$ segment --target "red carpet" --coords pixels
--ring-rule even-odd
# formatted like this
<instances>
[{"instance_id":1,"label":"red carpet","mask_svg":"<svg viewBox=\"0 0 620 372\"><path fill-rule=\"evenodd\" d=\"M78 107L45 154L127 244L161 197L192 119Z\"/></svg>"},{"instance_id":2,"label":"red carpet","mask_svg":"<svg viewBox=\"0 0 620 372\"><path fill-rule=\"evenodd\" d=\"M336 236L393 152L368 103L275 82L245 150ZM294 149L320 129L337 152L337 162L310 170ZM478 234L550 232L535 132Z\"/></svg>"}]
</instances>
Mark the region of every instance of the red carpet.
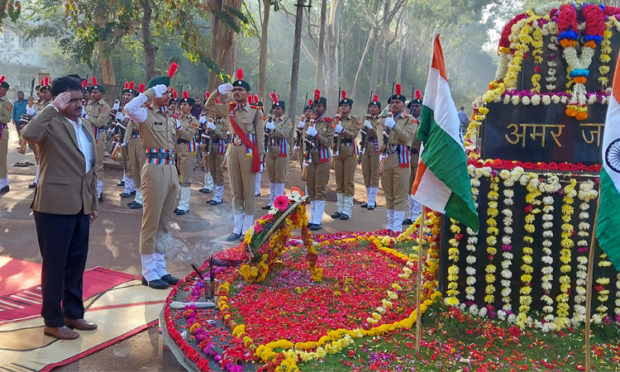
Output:
<instances>
[{"instance_id":1,"label":"red carpet","mask_svg":"<svg viewBox=\"0 0 620 372\"><path fill-rule=\"evenodd\" d=\"M98 267L87 270L84 274L84 301L86 309L85 318L100 326L96 331L78 331L80 337L76 340L57 340L43 334L43 322L40 316L41 305L40 276L41 266L33 263L7 258L0 256L0 371L48 371L56 367L70 363L153 326L158 324L158 318L169 290L155 290L142 285L138 277Z\"/></svg>"},{"instance_id":2,"label":"red carpet","mask_svg":"<svg viewBox=\"0 0 620 372\"><path fill-rule=\"evenodd\" d=\"M41 268L40 264L4 257L0 257L0 324L36 317L40 314L42 301L40 284ZM98 267L84 271L84 281L83 298L87 299L105 292L118 285L138 278L134 276Z\"/></svg>"}]
</instances>

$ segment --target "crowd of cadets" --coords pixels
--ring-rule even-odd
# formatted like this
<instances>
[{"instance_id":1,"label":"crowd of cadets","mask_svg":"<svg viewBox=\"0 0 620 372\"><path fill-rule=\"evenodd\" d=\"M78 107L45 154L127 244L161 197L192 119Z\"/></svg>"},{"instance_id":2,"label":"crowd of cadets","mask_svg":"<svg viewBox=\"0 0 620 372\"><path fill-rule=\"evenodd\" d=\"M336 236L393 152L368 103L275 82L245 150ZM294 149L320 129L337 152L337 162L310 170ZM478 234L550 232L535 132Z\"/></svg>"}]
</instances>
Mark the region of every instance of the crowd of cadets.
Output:
<instances>
[{"instance_id":1,"label":"crowd of cadets","mask_svg":"<svg viewBox=\"0 0 620 372\"><path fill-rule=\"evenodd\" d=\"M120 198L134 198L126 205L133 209L144 208L140 245L142 254L153 255L142 264L148 266L159 259L155 241L158 232L165 234L168 211L181 215L188 214L193 170L199 158L205 170L203 193L214 193L207 205L221 205L224 188L224 170L228 170L234 217L234 229L227 239L231 241L239 240L254 223L255 197L259 196L262 171L266 169L270 184L269 203L262 209L270 210L276 197L283 194L287 180L289 162L297 160L302 172L310 202L310 230L321 230L330 173L333 168L336 179L337 203L330 212L333 219L349 220L353 216L354 176L357 165L361 165L367 197L361 207L374 211L380 179L385 194L387 213L387 229L397 232L402 231L402 225L411 224L422 209L411 197L410 192L416 170L419 145L415 137L422 103L419 92L408 102L397 83L385 110L376 94L367 105L367 113L363 119L352 115L353 100L342 91L335 117L326 116L328 102L318 89L307 104L299 121L295 124L287 117L285 102L272 93L270 110L267 114L258 97L250 95L251 87L238 69L235 82L220 85L215 91L205 93L205 104L183 92L180 98L174 88L168 88L174 72L172 66L168 77L160 77L136 88L133 82L125 83L121 98L110 107L103 99L106 89L93 78L92 85L83 80L84 96L82 117L92 125L95 136L97 187L98 198L102 201L103 160L106 138L111 138L113 143L109 148L112 158L121 157L124 174L118 185L125 186ZM6 164L7 123L10 119L10 103L4 98L10 85L2 80L0 91L0 193L9 191ZM26 113L17 124L18 132L38 112L51 102L49 79L45 79L37 89L38 101L29 103ZM146 270L144 276L147 283L158 276ZM37 187L39 166L31 187ZM30 145L32 150L37 160L37 146Z\"/></svg>"}]
</instances>

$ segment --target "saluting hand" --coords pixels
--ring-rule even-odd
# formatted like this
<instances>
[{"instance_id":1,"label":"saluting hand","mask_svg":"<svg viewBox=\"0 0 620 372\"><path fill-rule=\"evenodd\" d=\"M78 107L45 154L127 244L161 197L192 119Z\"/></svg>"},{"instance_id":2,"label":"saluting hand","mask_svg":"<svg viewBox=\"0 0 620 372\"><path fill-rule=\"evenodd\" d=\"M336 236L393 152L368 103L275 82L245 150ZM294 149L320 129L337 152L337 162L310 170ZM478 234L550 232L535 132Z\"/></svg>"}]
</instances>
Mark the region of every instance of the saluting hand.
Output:
<instances>
[{"instance_id":1,"label":"saluting hand","mask_svg":"<svg viewBox=\"0 0 620 372\"><path fill-rule=\"evenodd\" d=\"M54 106L61 111L66 109L71 99L71 93L67 91L62 93L61 93L54 98L53 103Z\"/></svg>"}]
</instances>

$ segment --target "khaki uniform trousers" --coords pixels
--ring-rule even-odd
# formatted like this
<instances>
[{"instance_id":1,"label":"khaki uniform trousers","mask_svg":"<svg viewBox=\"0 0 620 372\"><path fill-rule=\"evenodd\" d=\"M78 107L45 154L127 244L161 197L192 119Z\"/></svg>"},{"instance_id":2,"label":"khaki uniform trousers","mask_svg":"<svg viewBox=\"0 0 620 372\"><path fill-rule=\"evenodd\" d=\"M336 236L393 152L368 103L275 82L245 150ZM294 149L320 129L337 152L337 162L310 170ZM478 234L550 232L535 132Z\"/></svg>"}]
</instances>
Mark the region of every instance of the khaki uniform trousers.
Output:
<instances>
[{"instance_id":1,"label":"khaki uniform trousers","mask_svg":"<svg viewBox=\"0 0 620 372\"><path fill-rule=\"evenodd\" d=\"M312 160L308 167L307 171L306 184L310 200L326 200L327 196L327 184L329 180L330 172L330 166L331 158L326 162L321 163L319 160L318 151L312 151Z\"/></svg>"},{"instance_id":2,"label":"khaki uniform trousers","mask_svg":"<svg viewBox=\"0 0 620 372\"><path fill-rule=\"evenodd\" d=\"M97 180L103 180L104 176L104 168L103 164L105 144L105 132L101 132L99 140L95 144L95 171L97 175Z\"/></svg>"},{"instance_id":3,"label":"khaki uniform trousers","mask_svg":"<svg viewBox=\"0 0 620 372\"><path fill-rule=\"evenodd\" d=\"M411 167L403 168L399 166L398 152L390 155L385 161L384 165L384 169L381 181L385 196L386 202L386 206L388 210L403 211L408 211L408 196L410 192L409 186Z\"/></svg>"},{"instance_id":4,"label":"khaki uniform trousers","mask_svg":"<svg viewBox=\"0 0 620 372\"><path fill-rule=\"evenodd\" d=\"M193 170L196 160L196 153L189 152L187 144L182 143L176 145L177 162L177 166L180 174L180 187L190 187L192 182L192 176Z\"/></svg>"},{"instance_id":5,"label":"khaki uniform trousers","mask_svg":"<svg viewBox=\"0 0 620 372\"><path fill-rule=\"evenodd\" d=\"M135 187L138 190L141 186L141 171L143 166L145 162L146 157L145 152L142 146L140 138L131 138L129 144L125 147L128 147L128 161Z\"/></svg>"},{"instance_id":6,"label":"khaki uniform trousers","mask_svg":"<svg viewBox=\"0 0 620 372\"><path fill-rule=\"evenodd\" d=\"M2 136L0 139L0 178L4 178L7 177L8 169L8 154L7 156L8 150L9 128L2 128Z\"/></svg>"},{"instance_id":7,"label":"khaki uniform trousers","mask_svg":"<svg viewBox=\"0 0 620 372\"><path fill-rule=\"evenodd\" d=\"M265 162L268 175L271 183L285 183L288 165L288 156L284 157L280 156L279 151L279 146L270 146L268 152L265 157Z\"/></svg>"},{"instance_id":8,"label":"khaki uniform trousers","mask_svg":"<svg viewBox=\"0 0 620 372\"><path fill-rule=\"evenodd\" d=\"M226 154L218 154L215 152L213 152L207 156L207 168L208 172L210 172L213 179L214 184L218 186L224 186L224 169L222 168L222 164L225 158Z\"/></svg>"},{"instance_id":9,"label":"khaki uniform trousers","mask_svg":"<svg viewBox=\"0 0 620 372\"><path fill-rule=\"evenodd\" d=\"M121 153L121 161L124 173L125 173L126 177L131 178L132 171L131 170L129 166L128 154L129 154L128 146L123 146L120 151Z\"/></svg>"},{"instance_id":10,"label":"khaki uniform trousers","mask_svg":"<svg viewBox=\"0 0 620 372\"><path fill-rule=\"evenodd\" d=\"M354 176L357 164L356 155L355 155L353 146L340 146L338 156L334 157L335 164L336 186L336 193L342 193L346 196L354 196Z\"/></svg>"},{"instance_id":11,"label":"khaki uniform trousers","mask_svg":"<svg viewBox=\"0 0 620 372\"><path fill-rule=\"evenodd\" d=\"M380 178L379 171L379 157L380 153L374 151L374 148L371 149L367 147L372 144L367 144L367 146L361 160L362 172L364 180L364 184L366 188L373 187L378 187Z\"/></svg>"},{"instance_id":12,"label":"khaki uniform trousers","mask_svg":"<svg viewBox=\"0 0 620 372\"><path fill-rule=\"evenodd\" d=\"M245 145L232 145L228 152L228 157L227 164L230 184L233 197L232 200L233 214L237 215L241 214L248 215L254 215L255 211L255 186L256 174L252 172L252 155L246 156Z\"/></svg>"},{"instance_id":13,"label":"khaki uniform trousers","mask_svg":"<svg viewBox=\"0 0 620 372\"><path fill-rule=\"evenodd\" d=\"M166 165L148 164L143 164L141 175L142 173L141 187L143 194L143 209L142 224L140 234L140 254L165 253L165 246L162 244L158 244L158 240L164 237L168 232L168 226L172 218L172 213L176 205L177 193L179 186L176 166L171 164Z\"/></svg>"}]
</instances>

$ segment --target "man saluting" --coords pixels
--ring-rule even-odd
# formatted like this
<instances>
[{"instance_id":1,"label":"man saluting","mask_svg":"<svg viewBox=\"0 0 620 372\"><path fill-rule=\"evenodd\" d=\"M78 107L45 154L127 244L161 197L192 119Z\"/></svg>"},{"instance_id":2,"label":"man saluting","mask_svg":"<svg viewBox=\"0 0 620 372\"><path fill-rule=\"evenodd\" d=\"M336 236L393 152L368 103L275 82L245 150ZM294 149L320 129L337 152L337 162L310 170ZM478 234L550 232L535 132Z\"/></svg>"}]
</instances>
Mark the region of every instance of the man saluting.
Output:
<instances>
[{"instance_id":1,"label":"man saluting","mask_svg":"<svg viewBox=\"0 0 620 372\"><path fill-rule=\"evenodd\" d=\"M32 205L40 250L43 259L41 284L43 301L41 314L45 323L44 334L60 339L75 339L80 335L67 327L83 330L95 330L97 326L84 320L84 307L82 299L82 283L88 248L89 226L97 217L97 205L95 165L94 135L89 121L80 118L81 112L82 89L80 81L72 77L63 77L53 81L51 91L54 101L34 117L21 133L25 139L39 147L40 177Z\"/></svg>"}]
</instances>

